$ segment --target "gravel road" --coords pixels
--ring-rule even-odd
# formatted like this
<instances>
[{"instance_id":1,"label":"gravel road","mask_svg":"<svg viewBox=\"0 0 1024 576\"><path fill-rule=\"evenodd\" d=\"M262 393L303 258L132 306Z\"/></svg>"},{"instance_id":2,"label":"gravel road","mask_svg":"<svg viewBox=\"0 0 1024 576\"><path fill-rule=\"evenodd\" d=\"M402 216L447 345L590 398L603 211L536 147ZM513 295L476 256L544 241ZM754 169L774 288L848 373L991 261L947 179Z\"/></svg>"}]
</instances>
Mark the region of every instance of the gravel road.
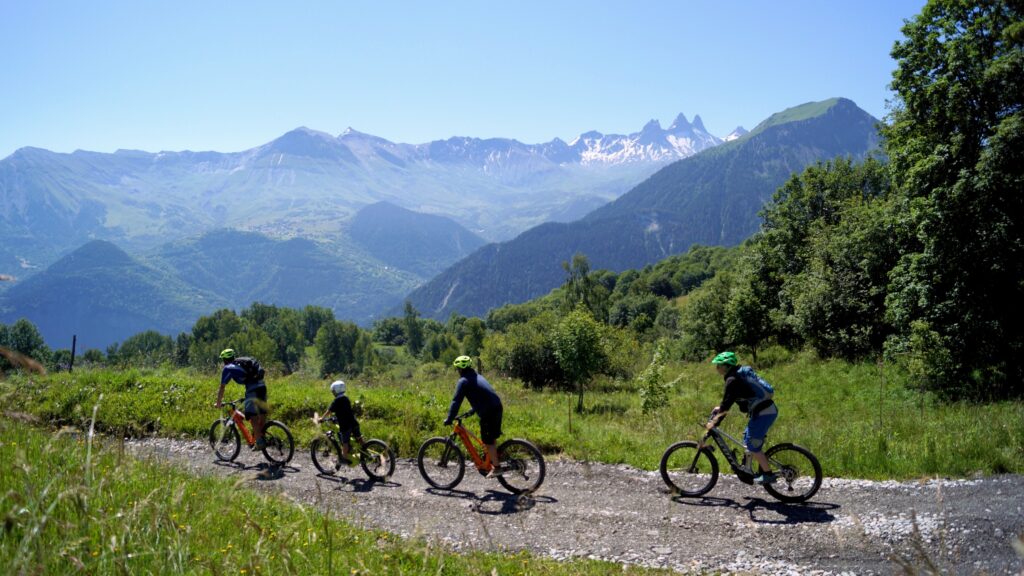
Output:
<instances>
[{"instance_id":1,"label":"gravel road","mask_svg":"<svg viewBox=\"0 0 1024 576\"><path fill-rule=\"evenodd\" d=\"M883 482L826 478L819 493L806 505L779 504L759 487L745 485L726 474L705 498L672 498L657 472L624 466L549 459L546 481L533 497L516 499L494 482L469 471L455 491L434 490L425 483L412 460L400 459L394 476L384 483L370 483L359 468L344 469L341 476L318 476L307 452L298 452L290 465L278 470L267 469L260 455L244 450L235 464L218 463L204 441L153 439L127 441L127 446L140 456L177 462L197 472L250 479L253 486L282 493L298 501L324 507L359 525L442 541L453 549L522 550L557 558L585 557L691 572L774 574L890 574L903 571L903 561L923 572L931 563L943 573L1024 575L1024 559L1015 552L1012 542L1024 537L1024 476L1010 475L974 479Z\"/></svg>"}]
</instances>

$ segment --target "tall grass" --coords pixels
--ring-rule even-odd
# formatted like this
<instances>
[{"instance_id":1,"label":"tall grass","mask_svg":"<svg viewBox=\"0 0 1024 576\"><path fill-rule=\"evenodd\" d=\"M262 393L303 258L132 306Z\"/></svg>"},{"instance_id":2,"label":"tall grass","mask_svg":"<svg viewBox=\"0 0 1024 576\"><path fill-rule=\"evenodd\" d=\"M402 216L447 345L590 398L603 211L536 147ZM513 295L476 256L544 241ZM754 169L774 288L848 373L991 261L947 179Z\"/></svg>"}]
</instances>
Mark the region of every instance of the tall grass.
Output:
<instances>
[{"instance_id":1,"label":"tall grass","mask_svg":"<svg viewBox=\"0 0 1024 576\"><path fill-rule=\"evenodd\" d=\"M787 441L804 445L817 454L828 476L867 478L911 478L935 475L960 476L1024 471L1024 402L1004 402L988 404L944 403L907 387L906 376L892 367L819 360L809 355L795 355L758 370L776 386L780 416L769 437L769 443ZM505 408L504 435L530 438L548 454L655 469L665 448L676 440L696 437L710 409L721 400L722 380L708 364L669 364L664 377L676 382L666 406L650 415L643 415L637 387L632 381L597 380L586 393L584 414L576 414L572 392L530 391L519 382L487 374L503 398ZM212 406L217 386L216 376L180 371L97 371L14 377L0 384L0 402L6 406L19 406L54 423L84 426L100 393L105 399L97 414L97 427L113 434L204 437L217 412ZM426 437L448 433L442 424L457 376L445 366L430 364L412 368L401 368L384 375L349 379L349 395L365 406L360 422L365 436L385 438L402 456L411 456ZM309 416L326 408L331 399L326 382L300 376L269 380L273 417L287 422L302 445L318 433ZM729 433L742 434L744 417L736 410L723 425ZM241 387L233 385L228 390L241 396Z\"/></svg>"},{"instance_id":2,"label":"tall grass","mask_svg":"<svg viewBox=\"0 0 1024 576\"><path fill-rule=\"evenodd\" d=\"M524 553L505 555L486 553L454 554L420 540L401 540L383 532L360 529L317 510L242 488L224 479L191 476L165 465L136 461L117 448L89 450L89 439L77 433L48 433L0 417L0 512L3 516L0 561L4 574L212 574L216 575L303 574L493 574L648 574L654 571L592 561L561 563L532 557Z\"/></svg>"}]
</instances>

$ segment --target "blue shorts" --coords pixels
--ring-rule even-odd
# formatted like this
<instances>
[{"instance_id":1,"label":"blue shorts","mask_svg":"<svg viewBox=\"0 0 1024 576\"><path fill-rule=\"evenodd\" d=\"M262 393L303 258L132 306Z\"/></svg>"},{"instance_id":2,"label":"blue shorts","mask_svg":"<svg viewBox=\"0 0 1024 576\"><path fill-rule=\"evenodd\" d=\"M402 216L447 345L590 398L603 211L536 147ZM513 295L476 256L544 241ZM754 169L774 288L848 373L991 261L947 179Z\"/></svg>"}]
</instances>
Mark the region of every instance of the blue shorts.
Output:
<instances>
[{"instance_id":1,"label":"blue shorts","mask_svg":"<svg viewBox=\"0 0 1024 576\"><path fill-rule=\"evenodd\" d=\"M260 415L264 415L268 413L267 395L267 387L264 385L246 389L245 393L243 413L249 418Z\"/></svg>"},{"instance_id":2,"label":"blue shorts","mask_svg":"<svg viewBox=\"0 0 1024 576\"><path fill-rule=\"evenodd\" d=\"M778 417L778 410L768 409L773 413L767 414L763 413L749 420L745 430L743 439L746 449L752 453L757 453L762 451L767 433L769 429Z\"/></svg>"}]
</instances>

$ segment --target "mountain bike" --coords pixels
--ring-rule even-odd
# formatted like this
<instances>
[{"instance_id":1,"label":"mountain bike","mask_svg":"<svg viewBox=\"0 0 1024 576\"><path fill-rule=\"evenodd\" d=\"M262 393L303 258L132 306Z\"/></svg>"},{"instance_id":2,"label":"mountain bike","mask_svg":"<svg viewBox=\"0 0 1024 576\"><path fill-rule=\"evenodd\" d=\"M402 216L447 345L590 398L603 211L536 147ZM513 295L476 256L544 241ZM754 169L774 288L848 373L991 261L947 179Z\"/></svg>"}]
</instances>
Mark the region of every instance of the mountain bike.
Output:
<instances>
[{"instance_id":1,"label":"mountain bike","mask_svg":"<svg viewBox=\"0 0 1024 576\"><path fill-rule=\"evenodd\" d=\"M394 473L396 460L395 455L386 442L377 438L364 441L357 441L358 449L357 453L360 466L370 479L374 481L384 481ZM322 429L323 434L312 441L310 445L311 458L318 471L323 474L333 475L346 463L343 459L340 436L336 435L332 425ZM332 424L337 422L336 417L322 418L314 414L313 421L318 425L325 423ZM354 465L354 460L350 460L350 465ZM355 455L350 453L350 457Z\"/></svg>"},{"instance_id":2,"label":"mountain bike","mask_svg":"<svg viewBox=\"0 0 1024 576\"><path fill-rule=\"evenodd\" d=\"M425 441L418 451L417 460L419 471L428 484L438 489L449 490L458 485L463 478L466 468L465 455L454 440L459 439L481 475L486 475L494 468L483 442L464 427L461 420L475 414L474 409L454 418L453 432L447 437L432 437ZM497 450L503 474L497 477L502 486L514 494L531 494L539 488L545 478L545 462L539 449L525 439L509 439L498 446Z\"/></svg>"},{"instance_id":3,"label":"mountain bike","mask_svg":"<svg viewBox=\"0 0 1024 576\"><path fill-rule=\"evenodd\" d=\"M245 416L237 407L244 402L243 398L235 401L222 403L227 406L228 413L225 417L215 420L211 426L209 434L210 445L219 460L230 462L236 459L240 451L242 436L250 447L256 445L255 437L246 422ZM290 430L282 422L270 420L265 423L263 436L265 443L261 450L263 454L272 465L286 465L294 455L294 441Z\"/></svg>"},{"instance_id":4,"label":"mountain bike","mask_svg":"<svg viewBox=\"0 0 1024 576\"><path fill-rule=\"evenodd\" d=\"M704 495L715 486L719 473L719 464L714 452L715 444L728 462L739 480L751 485L756 475L749 452L744 452L741 460L738 450L729 446L727 440L743 449L741 442L718 428L720 420L704 434L699 442L683 441L674 444L665 451L660 463L660 473L666 484L675 492L684 497L696 497ZM774 469L777 479L774 484L763 484L766 491L781 502L798 503L809 500L819 490L822 480L822 470L818 460L808 449L789 443L780 443L766 450L765 455ZM707 442L710 437L714 445Z\"/></svg>"}]
</instances>

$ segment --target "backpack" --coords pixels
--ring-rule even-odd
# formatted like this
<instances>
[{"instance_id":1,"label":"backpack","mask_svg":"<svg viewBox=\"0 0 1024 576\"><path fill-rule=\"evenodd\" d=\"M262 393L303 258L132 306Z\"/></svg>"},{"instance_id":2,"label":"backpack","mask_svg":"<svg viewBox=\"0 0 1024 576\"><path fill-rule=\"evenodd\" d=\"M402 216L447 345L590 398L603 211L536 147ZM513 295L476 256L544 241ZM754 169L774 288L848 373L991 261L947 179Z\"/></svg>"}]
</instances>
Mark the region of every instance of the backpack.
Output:
<instances>
[{"instance_id":1,"label":"backpack","mask_svg":"<svg viewBox=\"0 0 1024 576\"><path fill-rule=\"evenodd\" d=\"M239 357L235 359L235 364L239 366L242 369L246 376L246 384L252 384L263 380L265 376L265 371L260 364L259 361L254 358L248 357Z\"/></svg>"},{"instance_id":2,"label":"backpack","mask_svg":"<svg viewBox=\"0 0 1024 576\"><path fill-rule=\"evenodd\" d=\"M767 408L767 403L772 400L775 390L771 384L761 377L749 366L742 366L737 371L737 375L743 380L749 384L756 394L749 402L749 413L752 417L757 414L762 406Z\"/></svg>"}]
</instances>

